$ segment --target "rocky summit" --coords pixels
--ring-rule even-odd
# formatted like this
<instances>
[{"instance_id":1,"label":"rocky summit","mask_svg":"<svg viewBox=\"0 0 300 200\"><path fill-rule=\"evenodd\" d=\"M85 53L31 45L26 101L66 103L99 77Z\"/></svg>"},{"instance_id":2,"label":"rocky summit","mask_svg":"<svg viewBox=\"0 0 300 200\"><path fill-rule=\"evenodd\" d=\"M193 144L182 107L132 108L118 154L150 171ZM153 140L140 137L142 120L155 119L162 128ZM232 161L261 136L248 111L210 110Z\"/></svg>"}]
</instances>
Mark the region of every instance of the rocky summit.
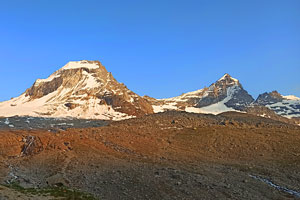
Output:
<instances>
[{"instance_id":1,"label":"rocky summit","mask_svg":"<svg viewBox=\"0 0 300 200\"><path fill-rule=\"evenodd\" d=\"M176 97L164 99L157 99L146 96L142 97L127 88L123 83L119 83L106 69L99 61L91 61L83 60L68 63L46 79L37 79L34 84L21 95L8 101L0 103L0 116L6 117L21 116L47 117L96 119L109 120L119 120L172 110L196 113L204 113L217 114L228 111L247 112L252 114L283 121L287 118L292 119L299 124L300 112L300 98L293 96L284 96L275 91L270 93L263 93L255 100L243 87L240 81L226 74L208 87L191 92L186 93Z\"/></svg>"}]
</instances>

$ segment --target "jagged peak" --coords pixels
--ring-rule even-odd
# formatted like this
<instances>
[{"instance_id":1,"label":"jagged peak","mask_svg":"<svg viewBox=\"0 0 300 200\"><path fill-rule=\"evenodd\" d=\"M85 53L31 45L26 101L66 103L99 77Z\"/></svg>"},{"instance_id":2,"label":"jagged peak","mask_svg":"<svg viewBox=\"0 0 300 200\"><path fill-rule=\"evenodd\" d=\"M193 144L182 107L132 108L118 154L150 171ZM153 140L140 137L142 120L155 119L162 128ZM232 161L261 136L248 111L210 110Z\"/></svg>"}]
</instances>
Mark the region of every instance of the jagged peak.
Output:
<instances>
[{"instance_id":1,"label":"jagged peak","mask_svg":"<svg viewBox=\"0 0 300 200\"><path fill-rule=\"evenodd\" d=\"M242 86L239 81L239 80L232 77L227 73L225 74L219 79L215 82L210 85L209 88L211 90L218 88L224 88L224 87L226 88L234 86L240 86L238 87L242 88Z\"/></svg>"},{"instance_id":2,"label":"jagged peak","mask_svg":"<svg viewBox=\"0 0 300 200\"><path fill-rule=\"evenodd\" d=\"M273 91L268 93L264 93L268 95L269 95L274 98L279 98L280 99L284 97L276 90Z\"/></svg>"},{"instance_id":3,"label":"jagged peak","mask_svg":"<svg viewBox=\"0 0 300 200\"><path fill-rule=\"evenodd\" d=\"M273 91L268 94L279 96L283 96L276 90Z\"/></svg>"},{"instance_id":4,"label":"jagged peak","mask_svg":"<svg viewBox=\"0 0 300 200\"><path fill-rule=\"evenodd\" d=\"M275 90L271 92L266 92L262 94L260 94L257 98L255 102L260 104L264 104L263 105L270 103L268 102L279 102L283 100L283 96Z\"/></svg>"}]
</instances>

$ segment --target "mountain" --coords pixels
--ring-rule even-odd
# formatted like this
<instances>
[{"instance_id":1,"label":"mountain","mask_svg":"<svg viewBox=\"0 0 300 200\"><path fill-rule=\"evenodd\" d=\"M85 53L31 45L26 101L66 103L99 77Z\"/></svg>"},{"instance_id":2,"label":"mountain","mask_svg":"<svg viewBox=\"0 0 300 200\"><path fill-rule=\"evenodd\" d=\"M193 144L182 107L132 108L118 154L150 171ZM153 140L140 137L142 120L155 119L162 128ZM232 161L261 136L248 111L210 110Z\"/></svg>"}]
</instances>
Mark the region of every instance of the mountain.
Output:
<instances>
[{"instance_id":1,"label":"mountain","mask_svg":"<svg viewBox=\"0 0 300 200\"><path fill-rule=\"evenodd\" d=\"M162 112L168 110L179 110L188 112L205 113L209 113L216 114L227 111L242 111L254 101L254 100L242 86L238 80L232 77L228 74L225 74L224 76L214 83L209 86L208 88L204 88L196 91L183 94L177 97L170 98L166 99L157 100L149 98L147 99L153 104L154 112Z\"/></svg>"},{"instance_id":2,"label":"mountain","mask_svg":"<svg viewBox=\"0 0 300 200\"><path fill-rule=\"evenodd\" d=\"M276 91L272 91L272 92L260 94L253 104L257 105L264 106L272 110L277 114L287 118L300 118L300 98L293 96L294 95L284 96L282 95Z\"/></svg>"},{"instance_id":3,"label":"mountain","mask_svg":"<svg viewBox=\"0 0 300 200\"><path fill-rule=\"evenodd\" d=\"M18 97L5 102L0 103L0 116L7 117L19 115L20 116L55 117L63 117L112 120L120 120L170 110L183 111L197 113L208 113L217 114L229 111L245 112L262 117L285 121L292 118L295 123L300 123L300 98L293 96L284 96L275 91L259 95L256 100L244 89L239 81L228 74L226 74L208 87L191 92L186 93L176 97L164 99L157 99L147 96L141 97L126 87L123 83L119 83L105 68L99 61L91 61L83 60L68 63L60 69L45 79L37 79L34 84Z\"/></svg>"},{"instance_id":4,"label":"mountain","mask_svg":"<svg viewBox=\"0 0 300 200\"><path fill-rule=\"evenodd\" d=\"M33 116L58 117L91 118L96 119L119 120L143 115L153 113L152 106L144 99L130 90L123 84L118 82L105 68L99 61L88 61L84 60L76 62L70 62L60 69L51 75L46 79L37 79L34 84L21 95L8 101L0 103L0 116L28 115Z\"/></svg>"}]
</instances>

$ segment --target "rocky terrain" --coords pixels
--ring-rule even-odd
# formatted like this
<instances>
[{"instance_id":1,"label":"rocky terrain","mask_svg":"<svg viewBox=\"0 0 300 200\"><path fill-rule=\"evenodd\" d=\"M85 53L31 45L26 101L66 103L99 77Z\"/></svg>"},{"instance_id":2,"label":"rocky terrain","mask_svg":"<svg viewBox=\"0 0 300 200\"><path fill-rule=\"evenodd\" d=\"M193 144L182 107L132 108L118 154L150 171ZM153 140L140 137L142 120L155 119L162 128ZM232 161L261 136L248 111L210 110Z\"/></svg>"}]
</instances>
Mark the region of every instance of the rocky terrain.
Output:
<instances>
[{"instance_id":1,"label":"rocky terrain","mask_svg":"<svg viewBox=\"0 0 300 200\"><path fill-rule=\"evenodd\" d=\"M54 132L60 130L65 130L69 128L81 128L100 127L108 124L109 122L110 121L100 120L91 120L93 119L88 120L84 119L68 118L53 118L31 117L8 117L6 118L0 118L0 130L33 130L31 129L38 130L36 129L46 130Z\"/></svg>"},{"instance_id":2,"label":"rocky terrain","mask_svg":"<svg viewBox=\"0 0 300 200\"><path fill-rule=\"evenodd\" d=\"M188 113L172 111L144 116L137 118L114 122L101 127L81 128L71 128L54 132L38 129L27 130L13 129L1 129L0 134L0 180L2 184L0 191L0 199L12 199L9 192L15 194L12 184L17 184L18 187L39 190L50 187L65 187L93 195L97 199L269 199L300 199L300 127L266 118L243 113L228 112L217 115ZM24 199L27 194L19 193L17 198ZM31 199L38 198L35 193Z\"/></svg>"},{"instance_id":3,"label":"rocky terrain","mask_svg":"<svg viewBox=\"0 0 300 200\"><path fill-rule=\"evenodd\" d=\"M206 113L217 114L229 111L245 112L259 116L296 124L300 124L300 98L293 96L284 96L275 91L274 92L261 94L256 100L244 89L240 81L226 74L214 83L212 83L209 87L186 93L176 97L165 99L157 99L147 96L141 97L127 88L123 83L119 83L106 69L99 61L91 61L83 60L70 62L55 72L46 79L37 79L34 84L18 97L5 102L0 103L0 117L25 116L44 117L93 119L112 120L122 120L170 110L183 111L194 113Z\"/></svg>"}]
</instances>

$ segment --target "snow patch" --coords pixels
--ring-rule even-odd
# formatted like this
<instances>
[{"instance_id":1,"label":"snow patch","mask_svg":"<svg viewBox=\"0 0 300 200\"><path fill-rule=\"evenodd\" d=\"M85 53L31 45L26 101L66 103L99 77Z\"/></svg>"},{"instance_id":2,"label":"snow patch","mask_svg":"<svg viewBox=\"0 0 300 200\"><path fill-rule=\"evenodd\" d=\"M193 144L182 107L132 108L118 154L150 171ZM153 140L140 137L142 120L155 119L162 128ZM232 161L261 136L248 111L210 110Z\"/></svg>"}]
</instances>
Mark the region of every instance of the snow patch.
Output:
<instances>
[{"instance_id":1,"label":"snow patch","mask_svg":"<svg viewBox=\"0 0 300 200\"><path fill-rule=\"evenodd\" d=\"M82 61L72 61L68 63L63 67L61 68L62 70L73 69L83 68L94 69L98 69L99 67L99 65L93 62L94 63L88 63L90 62L84 60Z\"/></svg>"},{"instance_id":2,"label":"snow patch","mask_svg":"<svg viewBox=\"0 0 300 200\"><path fill-rule=\"evenodd\" d=\"M257 176L253 175L249 175L250 177L265 183L274 188L281 191L285 192L294 196L298 198L300 198L300 192L292 190L282 186L278 185L267 179Z\"/></svg>"},{"instance_id":3,"label":"snow patch","mask_svg":"<svg viewBox=\"0 0 300 200\"><path fill-rule=\"evenodd\" d=\"M173 102L171 103L158 106L152 105L154 106L152 106L155 113L163 112L167 110L178 110L178 107L176 105L178 104L175 102Z\"/></svg>"},{"instance_id":4,"label":"snow patch","mask_svg":"<svg viewBox=\"0 0 300 200\"><path fill-rule=\"evenodd\" d=\"M204 89L200 89L192 92L185 93L179 96L170 98L160 99L159 100L174 102L174 101L177 102L184 102L191 98L202 98L208 95L208 93L204 92Z\"/></svg>"},{"instance_id":5,"label":"snow patch","mask_svg":"<svg viewBox=\"0 0 300 200\"><path fill-rule=\"evenodd\" d=\"M300 98L293 95L289 95L285 96L281 96L285 99L292 100L296 100L300 101Z\"/></svg>"},{"instance_id":6,"label":"snow patch","mask_svg":"<svg viewBox=\"0 0 300 200\"><path fill-rule=\"evenodd\" d=\"M52 75L45 79L38 79L35 81L35 85L39 85L41 83L50 82L54 79L60 77L59 75L52 74Z\"/></svg>"},{"instance_id":7,"label":"snow patch","mask_svg":"<svg viewBox=\"0 0 300 200\"><path fill-rule=\"evenodd\" d=\"M88 89L86 88L90 89L95 88L100 86L100 83L97 82L96 78L89 73L84 71L83 73L86 77L85 81L83 82L86 84L84 88L81 89Z\"/></svg>"}]
</instances>

